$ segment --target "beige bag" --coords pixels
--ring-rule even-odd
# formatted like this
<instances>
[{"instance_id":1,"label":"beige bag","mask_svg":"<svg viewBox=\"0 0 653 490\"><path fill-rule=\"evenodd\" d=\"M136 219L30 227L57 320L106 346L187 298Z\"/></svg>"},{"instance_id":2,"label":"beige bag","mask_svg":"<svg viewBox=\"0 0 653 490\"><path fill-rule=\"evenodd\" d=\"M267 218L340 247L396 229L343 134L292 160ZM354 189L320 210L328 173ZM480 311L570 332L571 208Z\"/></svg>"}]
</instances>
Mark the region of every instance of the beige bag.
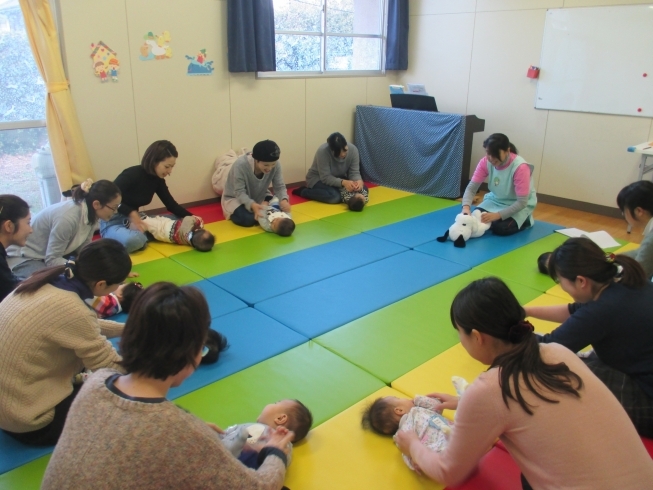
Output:
<instances>
[{"instance_id":1,"label":"beige bag","mask_svg":"<svg viewBox=\"0 0 653 490\"><path fill-rule=\"evenodd\" d=\"M215 162L215 171L212 177L212 186L215 192L219 195L223 194L227 178L231 167L238 157L249 152L247 148L241 148L241 153L237 154L232 148L226 153L217 158Z\"/></svg>"}]
</instances>

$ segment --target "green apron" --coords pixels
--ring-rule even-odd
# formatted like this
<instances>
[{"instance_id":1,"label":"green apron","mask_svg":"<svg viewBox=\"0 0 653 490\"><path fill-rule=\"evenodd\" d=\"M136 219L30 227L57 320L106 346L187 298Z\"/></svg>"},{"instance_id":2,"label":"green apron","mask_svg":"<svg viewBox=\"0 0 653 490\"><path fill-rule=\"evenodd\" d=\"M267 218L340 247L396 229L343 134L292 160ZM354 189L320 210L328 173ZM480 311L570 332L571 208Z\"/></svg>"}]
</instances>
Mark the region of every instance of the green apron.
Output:
<instances>
[{"instance_id":1,"label":"green apron","mask_svg":"<svg viewBox=\"0 0 653 490\"><path fill-rule=\"evenodd\" d=\"M502 170L497 170L488 160L487 164L489 169L488 186L489 192L485 196L483 201L477 206L489 212L498 212L508 207L517 201L517 197L514 185L514 175L518 168L522 164L526 164L525 160L520 156L516 156L510 165ZM528 197L527 206L522 210L511 216L520 228L526 220L530 220L531 226L534 222L532 215L533 211L537 202L535 190L531 174L530 187L530 191Z\"/></svg>"}]
</instances>

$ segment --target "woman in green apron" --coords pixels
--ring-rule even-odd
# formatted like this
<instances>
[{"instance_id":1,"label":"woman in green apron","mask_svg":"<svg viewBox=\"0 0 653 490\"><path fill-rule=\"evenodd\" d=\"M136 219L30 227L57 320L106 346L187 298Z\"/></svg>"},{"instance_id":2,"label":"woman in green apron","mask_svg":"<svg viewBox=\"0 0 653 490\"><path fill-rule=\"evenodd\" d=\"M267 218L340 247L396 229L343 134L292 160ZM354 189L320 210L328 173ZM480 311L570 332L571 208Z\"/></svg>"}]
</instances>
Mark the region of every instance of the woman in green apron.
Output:
<instances>
[{"instance_id":1,"label":"woman in green apron","mask_svg":"<svg viewBox=\"0 0 653 490\"><path fill-rule=\"evenodd\" d=\"M515 147L504 134L496 133L489 136L483 143L487 156L481 159L463 195L463 213L469 214L472 201L481 184L488 178L488 185L489 191L477 208L484 212L481 219L485 223L491 223L491 229L495 234L503 236L511 235L529 227L534 224L532 214L537 202L535 189L533 185L530 167L523 158L518 155Z\"/></svg>"}]
</instances>

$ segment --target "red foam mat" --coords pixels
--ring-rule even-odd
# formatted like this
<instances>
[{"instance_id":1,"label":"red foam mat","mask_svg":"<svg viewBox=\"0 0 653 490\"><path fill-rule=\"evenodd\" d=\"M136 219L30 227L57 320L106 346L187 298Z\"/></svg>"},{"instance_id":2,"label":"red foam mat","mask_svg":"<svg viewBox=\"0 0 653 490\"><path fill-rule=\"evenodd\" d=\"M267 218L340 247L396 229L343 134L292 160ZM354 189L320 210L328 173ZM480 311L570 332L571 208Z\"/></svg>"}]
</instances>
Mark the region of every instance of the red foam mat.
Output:
<instances>
[{"instance_id":1,"label":"red foam mat","mask_svg":"<svg viewBox=\"0 0 653 490\"><path fill-rule=\"evenodd\" d=\"M500 444L492 448L481 460L476 471L466 482L459 486L446 488L450 490L522 490L520 475L520 470L508 452Z\"/></svg>"},{"instance_id":2,"label":"red foam mat","mask_svg":"<svg viewBox=\"0 0 653 490\"><path fill-rule=\"evenodd\" d=\"M223 214L222 207L220 202L213 203L197 206L186 208L194 215L199 216L203 219L205 224L223 220L225 219Z\"/></svg>"}]
</instances>

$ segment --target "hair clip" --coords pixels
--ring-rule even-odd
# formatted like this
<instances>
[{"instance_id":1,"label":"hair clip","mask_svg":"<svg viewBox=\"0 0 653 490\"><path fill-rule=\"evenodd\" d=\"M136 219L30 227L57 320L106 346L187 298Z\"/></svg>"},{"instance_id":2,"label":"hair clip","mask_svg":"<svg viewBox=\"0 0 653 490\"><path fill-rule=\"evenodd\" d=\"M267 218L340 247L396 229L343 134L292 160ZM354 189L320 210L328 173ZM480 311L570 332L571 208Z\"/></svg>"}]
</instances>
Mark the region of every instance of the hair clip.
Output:
<instances>
[{"instance_id":1,"label":"hair clip","mask_svg":"<svg viewBox=\"0 0 653 490\"><path fill-rule=\"evenodd\" d=\"M614 263L616 257L614 253L606 253L606 262L610 263Z\"/></svg>"}]
</instances>

